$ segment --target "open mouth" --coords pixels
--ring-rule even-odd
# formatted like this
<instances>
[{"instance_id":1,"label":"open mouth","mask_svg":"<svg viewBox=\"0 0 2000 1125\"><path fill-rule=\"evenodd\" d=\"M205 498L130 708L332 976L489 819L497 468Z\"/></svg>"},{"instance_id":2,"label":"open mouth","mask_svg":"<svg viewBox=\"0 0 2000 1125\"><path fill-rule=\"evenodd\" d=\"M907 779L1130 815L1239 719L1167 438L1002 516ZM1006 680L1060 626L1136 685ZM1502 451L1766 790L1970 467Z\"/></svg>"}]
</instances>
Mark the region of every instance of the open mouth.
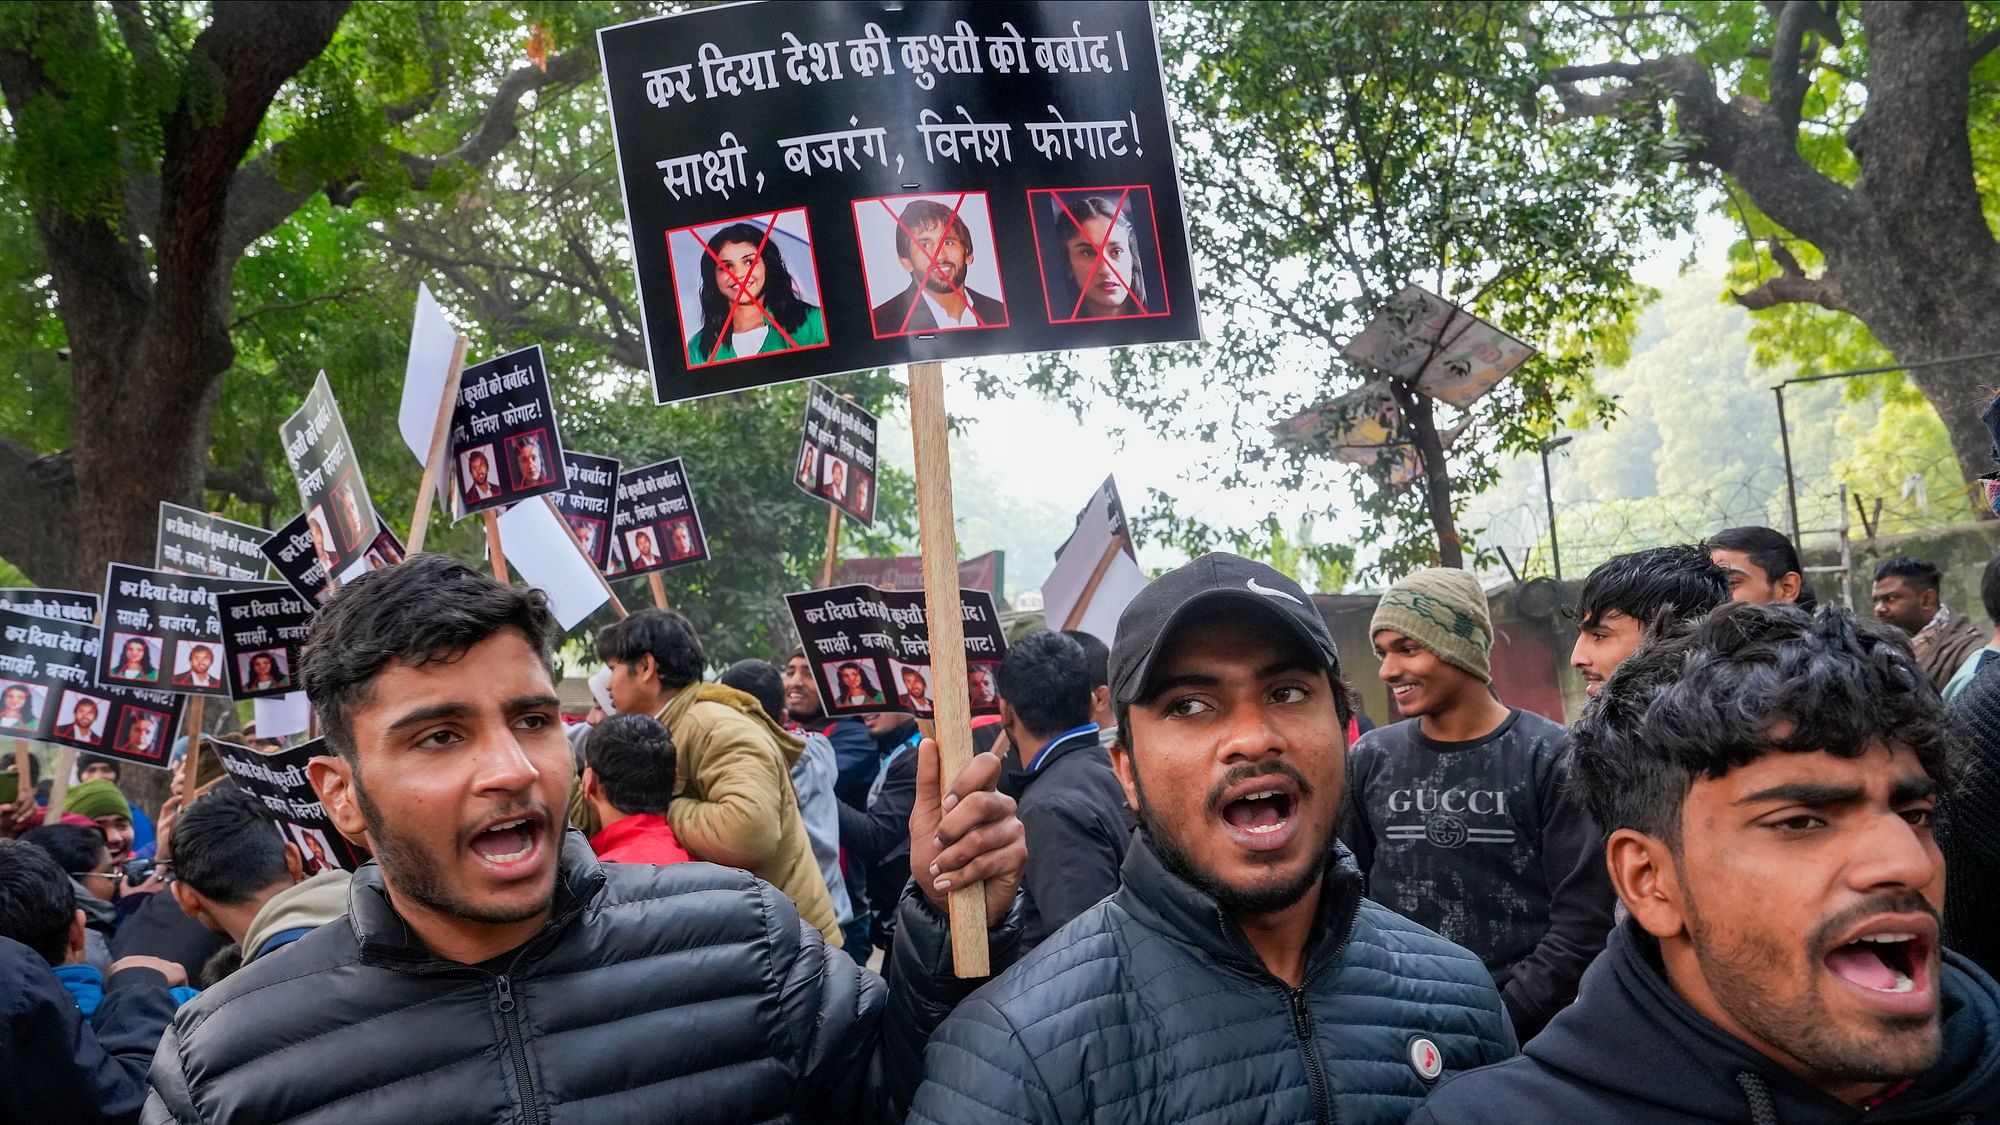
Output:
<instances>
[{"instance_id":1,"label":"open mouth","mask_svg":"<svg viewBox=\"0 0 2000 1125\"><path fill-rule=\"evenodd\" d=\"M1220 803L1219 814L1230 835L1239 845L1255 851L1274 850L1287 844L1295 832L1299 798L1296 786L1286 778L1264 777L1240 786Z\"/></svg>"},{"instance_id":2,"label":"open mouth","mask_svg":"<svg viewBox=\"0 0 2000 1125\"><path fill-rule=\"evenodd\" d=\"M1884 925L1831 949L1823 958L1826 968L1869 1005L1898 1013L1930 1011L1934 1005L1931 964L1936 948L1935 936L1920 929L1894 929Z\"/></svg>"},{"instance_id":3,"label":"open mouth","mask_svg":"<svg viewBox=\"0 0 2000 1125\"><path fill-rule=\"evenodd\" d=\"M1409 699L1417 691L1417 685L1413 683L1404 682L1390 684L1391 695L1400 703Z\"/></svg>"},{"instance_id":4,"label":"open mouth","mask_svg":"<svg viewBox=\"0 0 2000 1125\"><path fill-rule=\"evenodd\" d=\"M470 848L484 863L501 868L518 868L536 858L546 834L546 816L539 812L496 822L474 834L469 841Z\"/></svg>"}]
</instances>

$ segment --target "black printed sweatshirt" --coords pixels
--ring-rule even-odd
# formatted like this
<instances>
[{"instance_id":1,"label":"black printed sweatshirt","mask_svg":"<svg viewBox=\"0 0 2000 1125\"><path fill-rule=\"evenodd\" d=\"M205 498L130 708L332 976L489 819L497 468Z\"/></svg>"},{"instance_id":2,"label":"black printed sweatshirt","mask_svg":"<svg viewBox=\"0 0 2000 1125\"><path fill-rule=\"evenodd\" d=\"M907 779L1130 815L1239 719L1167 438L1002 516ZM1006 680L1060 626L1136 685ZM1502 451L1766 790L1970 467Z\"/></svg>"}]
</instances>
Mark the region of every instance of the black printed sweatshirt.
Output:
<instances>
[{"instance_id":1,"label":"black printed sweatshirt","mask_svg":"<svg viewBox=\"0 0 2000 1125\"><path fill-rule=\"evenodd\" d=\"M1603 856L1603 837L1580 806L1564 793L1561 765L1566 730L1545 717L1515 709L1499 727L1481 739L1445 743L1425 737L1414 718L1366 733L1351 747L1340 837L1355 854L1371 898L1478 954L1492 973L1523 1043L1575 998L1582 973L1604 945L1613 921L1613 898Z\"/></svg>"}]
</instances>

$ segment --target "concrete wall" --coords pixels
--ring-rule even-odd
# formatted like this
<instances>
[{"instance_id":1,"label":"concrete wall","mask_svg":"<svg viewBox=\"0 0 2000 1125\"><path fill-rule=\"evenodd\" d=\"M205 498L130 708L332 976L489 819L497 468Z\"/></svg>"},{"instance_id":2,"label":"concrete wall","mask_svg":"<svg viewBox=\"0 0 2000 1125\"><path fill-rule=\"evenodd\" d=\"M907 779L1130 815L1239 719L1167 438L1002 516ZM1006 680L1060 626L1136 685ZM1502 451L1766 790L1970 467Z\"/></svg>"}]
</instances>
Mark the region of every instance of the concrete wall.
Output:
<instances>
[{"instance_id":1,"label":"concrete wall","mask_svg":"<svg viewBox=\"0 0 2000 1125\"><path fill-rule=\"evenodd\" d=\"M1907 555L1927 561L1941 569L1941 595L1948 606L1966 613L1985 626L1992 626L1983 608L1979 588L1981 575L1988 561L2000 550L2000 521L1986 520L1871 540L1857 537L1849 541L1854 567L1847 586L1853 608L1865 618L1871 611L1870 597L1875 565L1897 555ZM1837 549L1815 547L1805 553L1806 565L1838 565ZM1841 591L1832 587L1833 575L1816 576L1815 585L1825 600L1838 600Z\"/></svg>"}]
</instances>

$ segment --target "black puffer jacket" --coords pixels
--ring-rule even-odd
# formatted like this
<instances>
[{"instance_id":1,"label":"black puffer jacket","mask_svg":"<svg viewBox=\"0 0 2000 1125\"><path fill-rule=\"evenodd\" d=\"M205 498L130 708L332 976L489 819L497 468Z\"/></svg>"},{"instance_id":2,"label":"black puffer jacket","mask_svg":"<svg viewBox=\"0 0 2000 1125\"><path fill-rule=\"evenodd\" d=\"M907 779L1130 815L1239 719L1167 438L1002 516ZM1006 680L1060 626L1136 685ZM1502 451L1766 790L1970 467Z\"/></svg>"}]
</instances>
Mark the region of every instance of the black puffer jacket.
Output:
<instances>
[{"instance_id":1,"label":"black puffer jacket","mask_svg":"<svg viewBox=\"0 0 2000 1125\"><path fill-rule=\"evenodd\" d=\"M1511 1061L1460 1077L1439 1089L1410 1120L1410 1125L1513 1125L1520 1122L1613 1122L1645 1125L1850 1125L1857 1122L1935 1125L1993 1125L2000 1122L2000 987L1968 961L1948 952L1943 969L1944 1053L1938 1064L1902 1092L1864 1114L1821 1092L1695 1012L1667 983L1654 942L1629 919L1614 930L1609 945L1583 977L1579 998Z\"/></svg>"},{"instance_id":2,"label":"black puffer jacket","mask_svg":"<svg viewBox=\"0 0 2000 1125\"><path fill-rule=\"evenodd\" d=\"M597 864L580 833L564 841L554 915L499 971L437 959L416 943L387 900L378 867L366 866L353 878L348 919L321 927L276 955L254 961L184 1008L157 1053L145 1121L295 1123L593 1123L867 1122L892 1119L916 1083L923 1040L966 986L951 980L945 923L913 890L904 905L894 990L805 927L785 895L742 871L695 862L661 867ZM1019 939L1016 921L996 954Z\"/></svg>"},{"instance_id":3,"label":"black puffer jacket","mask_svg":"<svg viewBox=\"0 0 2000 1125\"><path fill-rule=\"evenodd\" d=\"M1415 1061L1440 1063L1444 1073L1481 1066L1513 1055L1515 1043L1493 981L1477 956L1361 897L1359 873L1345 852L1325 881L1302 988L1294 990L1268 972L1215 900L1165 870L1141 832L1126 853L1121 890L1079 916L957 1009L932 1038L910 1125L1154 1125L1158 1123L1400 1125L1430 1089Z\"/></svg>"}]
</instances>

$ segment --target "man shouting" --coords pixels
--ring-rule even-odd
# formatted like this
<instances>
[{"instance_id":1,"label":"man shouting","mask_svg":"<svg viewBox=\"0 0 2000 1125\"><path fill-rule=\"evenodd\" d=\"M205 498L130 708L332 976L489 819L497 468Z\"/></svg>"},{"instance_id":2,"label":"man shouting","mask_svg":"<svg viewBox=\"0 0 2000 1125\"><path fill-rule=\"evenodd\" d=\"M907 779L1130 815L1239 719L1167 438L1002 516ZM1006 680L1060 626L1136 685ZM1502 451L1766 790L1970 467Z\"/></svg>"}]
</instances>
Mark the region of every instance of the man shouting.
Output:
<instances>
[{"instance_id":1,"label":"man shouting","mask_svg":"<svg viewBox=\"0 0 2000 1125\"><path fill-rule=\"evenodd\" d=\"M347 917L247 966L185 1008L157 1053L145 1121L428 1122L650 1121L655 1122L877 1121L899 1117L930 1027L968 988L952 979L942 903L950 887L983 878L990 917L1008 918L1025 855L1012 801L992 791L1001 763L987 755L961 775L941 812L936 747L926 741L910 843L922 890L904 893L894 988L823 942L780 891L744 872L705 864L599 866L581 835L562 827L576 766L560 722L550 660L559 632L540 591L504 586L446 557L422 554L344 585L313 621L301 676L335 756L313 760L310 777L336 827L371 848L377 860L354 875ZM1015 937L1008 921L993 952L1004 963Z\"/></svg>"}]
</instances>

